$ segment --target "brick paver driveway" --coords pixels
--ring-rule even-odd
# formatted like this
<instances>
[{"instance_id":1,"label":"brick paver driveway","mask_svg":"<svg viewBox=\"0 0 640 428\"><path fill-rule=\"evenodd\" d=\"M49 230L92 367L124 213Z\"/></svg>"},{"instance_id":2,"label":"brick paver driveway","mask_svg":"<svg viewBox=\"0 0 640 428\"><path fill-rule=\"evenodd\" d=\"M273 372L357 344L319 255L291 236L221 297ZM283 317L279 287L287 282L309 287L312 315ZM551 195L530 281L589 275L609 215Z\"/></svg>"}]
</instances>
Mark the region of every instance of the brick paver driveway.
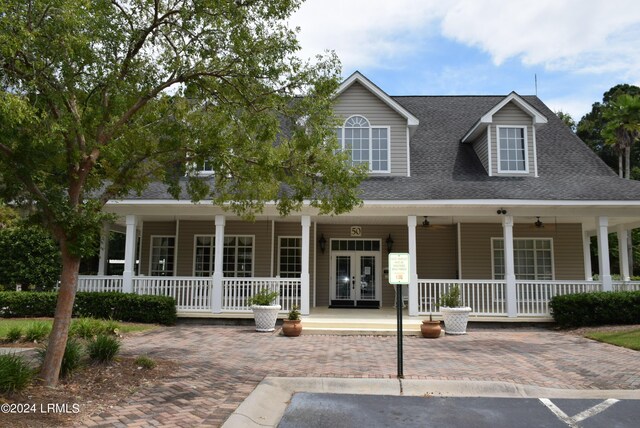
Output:
<instances>
[{"instance_id":1,"label":"brick paver driveway","mask_svg":"<svg viewBox=\"0 0 640 428\"><path fill-rule=\"evenodd\" d=\"M126 338L124 353L134 355L147 354L153 357L174 359L181 367L161 384L138 391L133 397L110 410L85 421L89 425L118 426L220 426L265 376L362 377L396 377L396 336L305 336L288 338L267 333L256 333L249 327L207 326L177 326ZM404 374L408 378L503 381L557 388L586 389L640 389L640 354L634 351L599 343L568 334L539 329L495 329L471 330L467 336L449 336L434 340L406 336L404 343Z\"/></svg>"}]
</instances>

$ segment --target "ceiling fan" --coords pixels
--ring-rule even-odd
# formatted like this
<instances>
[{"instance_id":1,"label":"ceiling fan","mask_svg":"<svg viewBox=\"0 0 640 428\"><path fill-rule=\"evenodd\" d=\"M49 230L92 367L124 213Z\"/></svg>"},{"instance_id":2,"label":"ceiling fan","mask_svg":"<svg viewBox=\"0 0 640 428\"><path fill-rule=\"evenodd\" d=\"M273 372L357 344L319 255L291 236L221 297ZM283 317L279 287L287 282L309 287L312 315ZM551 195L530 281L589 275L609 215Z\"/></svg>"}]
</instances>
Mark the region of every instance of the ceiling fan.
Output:
<instances>
[{"instance_id":1,"label":"ceiling fan","mask_svg":"<svg viewBox=\"0 0 640 428\"><path fill-rule=\"evenodd\" d=\"M424 218L422 225L423 228L432 230L449 228L452 225L444 224L433 224L428 220L428 216L423 216Z\"/></svg>"},{"instance_id":2,"label":"ceiling fan","mask_svg":"<svg viewBox=\"0 0 640 428\"><path fill-rule=\"evenodd\" d=\"M528 227L536 230L555 231L556 227L556 223L552 224L544 223L540 218L540 216L536 216L536 221Z\"/></svg>"}]
</instances>

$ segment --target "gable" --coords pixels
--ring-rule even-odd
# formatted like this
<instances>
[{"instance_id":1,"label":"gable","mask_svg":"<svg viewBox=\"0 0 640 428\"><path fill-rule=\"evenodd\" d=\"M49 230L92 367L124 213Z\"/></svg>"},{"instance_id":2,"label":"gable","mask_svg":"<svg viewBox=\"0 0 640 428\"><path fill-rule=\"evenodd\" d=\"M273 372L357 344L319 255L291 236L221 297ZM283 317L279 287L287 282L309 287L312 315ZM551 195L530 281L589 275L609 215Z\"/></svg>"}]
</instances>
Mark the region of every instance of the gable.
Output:
<instances>
[{"instance_id":1,"label":"gable","mask_svg":"<svg viewBox=\"0 0 640 428\"><path fill-rule=\"evenodd\" d=\"M409 176L408 145L409 133L406 119L375 95L367 88L358 82L354 82L338 96L334 106L334 113L343 120L355 115L365 117L373 127L389 127L389 151L390 175Z\"/></svg>"}]
</instances>

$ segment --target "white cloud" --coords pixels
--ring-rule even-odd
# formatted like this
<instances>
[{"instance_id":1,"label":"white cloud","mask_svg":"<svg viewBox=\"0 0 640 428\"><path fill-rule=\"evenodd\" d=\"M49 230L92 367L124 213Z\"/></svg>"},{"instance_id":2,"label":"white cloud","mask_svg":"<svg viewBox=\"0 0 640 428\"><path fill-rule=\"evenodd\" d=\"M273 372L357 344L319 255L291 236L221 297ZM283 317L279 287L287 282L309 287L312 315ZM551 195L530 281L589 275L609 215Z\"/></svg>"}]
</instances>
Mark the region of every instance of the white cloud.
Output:
<instances>
[{"instance_id":1,"label":"white cloud","mask_svg":"<svg viewBox=\"0 0 640 428\"><path fill-rule=\"evenodd\" d=\"M289 22L291 27L299 26L301 30L299 37L303 50L301 56L309 58L326 50L335 50L342 62L344 68L348 70L367 67L386 68L394 68L394 60L410 55L415 51L422 37L435 29L432 23L440 14L441 8L435 0L417 2L409 0L384 1L376 0L307 0Z\"/></svg>"},{"instance_id":2,"label":"white cloud","mask_svg":"<svg viewBox=\"0 0 640 428\"><path fill-rule=\"evenodd\" d=\"M310 57L327 49L336 51L347 71L358 68L401 68L403 60L420 52L438 34L468 46L474 46L487 53L497 66L511 58L518 58L525 65L542 65L548 70L587 73L621 73L626 80L640 81L640 2L635 0L539 0L534 2L523 0L456 0L452 1L370 0L307 0L292 18L292 26L299 26L303 29L299 38L303 47L302 56Z\"/></svg>"}]
</instances>

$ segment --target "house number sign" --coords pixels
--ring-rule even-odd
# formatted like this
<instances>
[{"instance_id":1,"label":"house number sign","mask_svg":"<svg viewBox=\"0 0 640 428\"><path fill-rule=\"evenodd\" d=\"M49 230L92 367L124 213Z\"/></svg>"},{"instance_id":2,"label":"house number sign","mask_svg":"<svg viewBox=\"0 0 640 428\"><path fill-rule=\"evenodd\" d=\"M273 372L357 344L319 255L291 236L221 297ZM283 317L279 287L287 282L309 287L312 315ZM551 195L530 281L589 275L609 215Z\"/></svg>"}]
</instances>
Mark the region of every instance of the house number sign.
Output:
<instances>
[{"instance_id":1,"label":"house number sign","mask_svg":"<svg viewBox=\"0 0 640 428\"><path fill-rule=\"evenodd\" d=\"M362 227L360 226L351 226L350 231L350 236L353 237L361 237L362 235Z\"/></svg>"}]
</instances>

